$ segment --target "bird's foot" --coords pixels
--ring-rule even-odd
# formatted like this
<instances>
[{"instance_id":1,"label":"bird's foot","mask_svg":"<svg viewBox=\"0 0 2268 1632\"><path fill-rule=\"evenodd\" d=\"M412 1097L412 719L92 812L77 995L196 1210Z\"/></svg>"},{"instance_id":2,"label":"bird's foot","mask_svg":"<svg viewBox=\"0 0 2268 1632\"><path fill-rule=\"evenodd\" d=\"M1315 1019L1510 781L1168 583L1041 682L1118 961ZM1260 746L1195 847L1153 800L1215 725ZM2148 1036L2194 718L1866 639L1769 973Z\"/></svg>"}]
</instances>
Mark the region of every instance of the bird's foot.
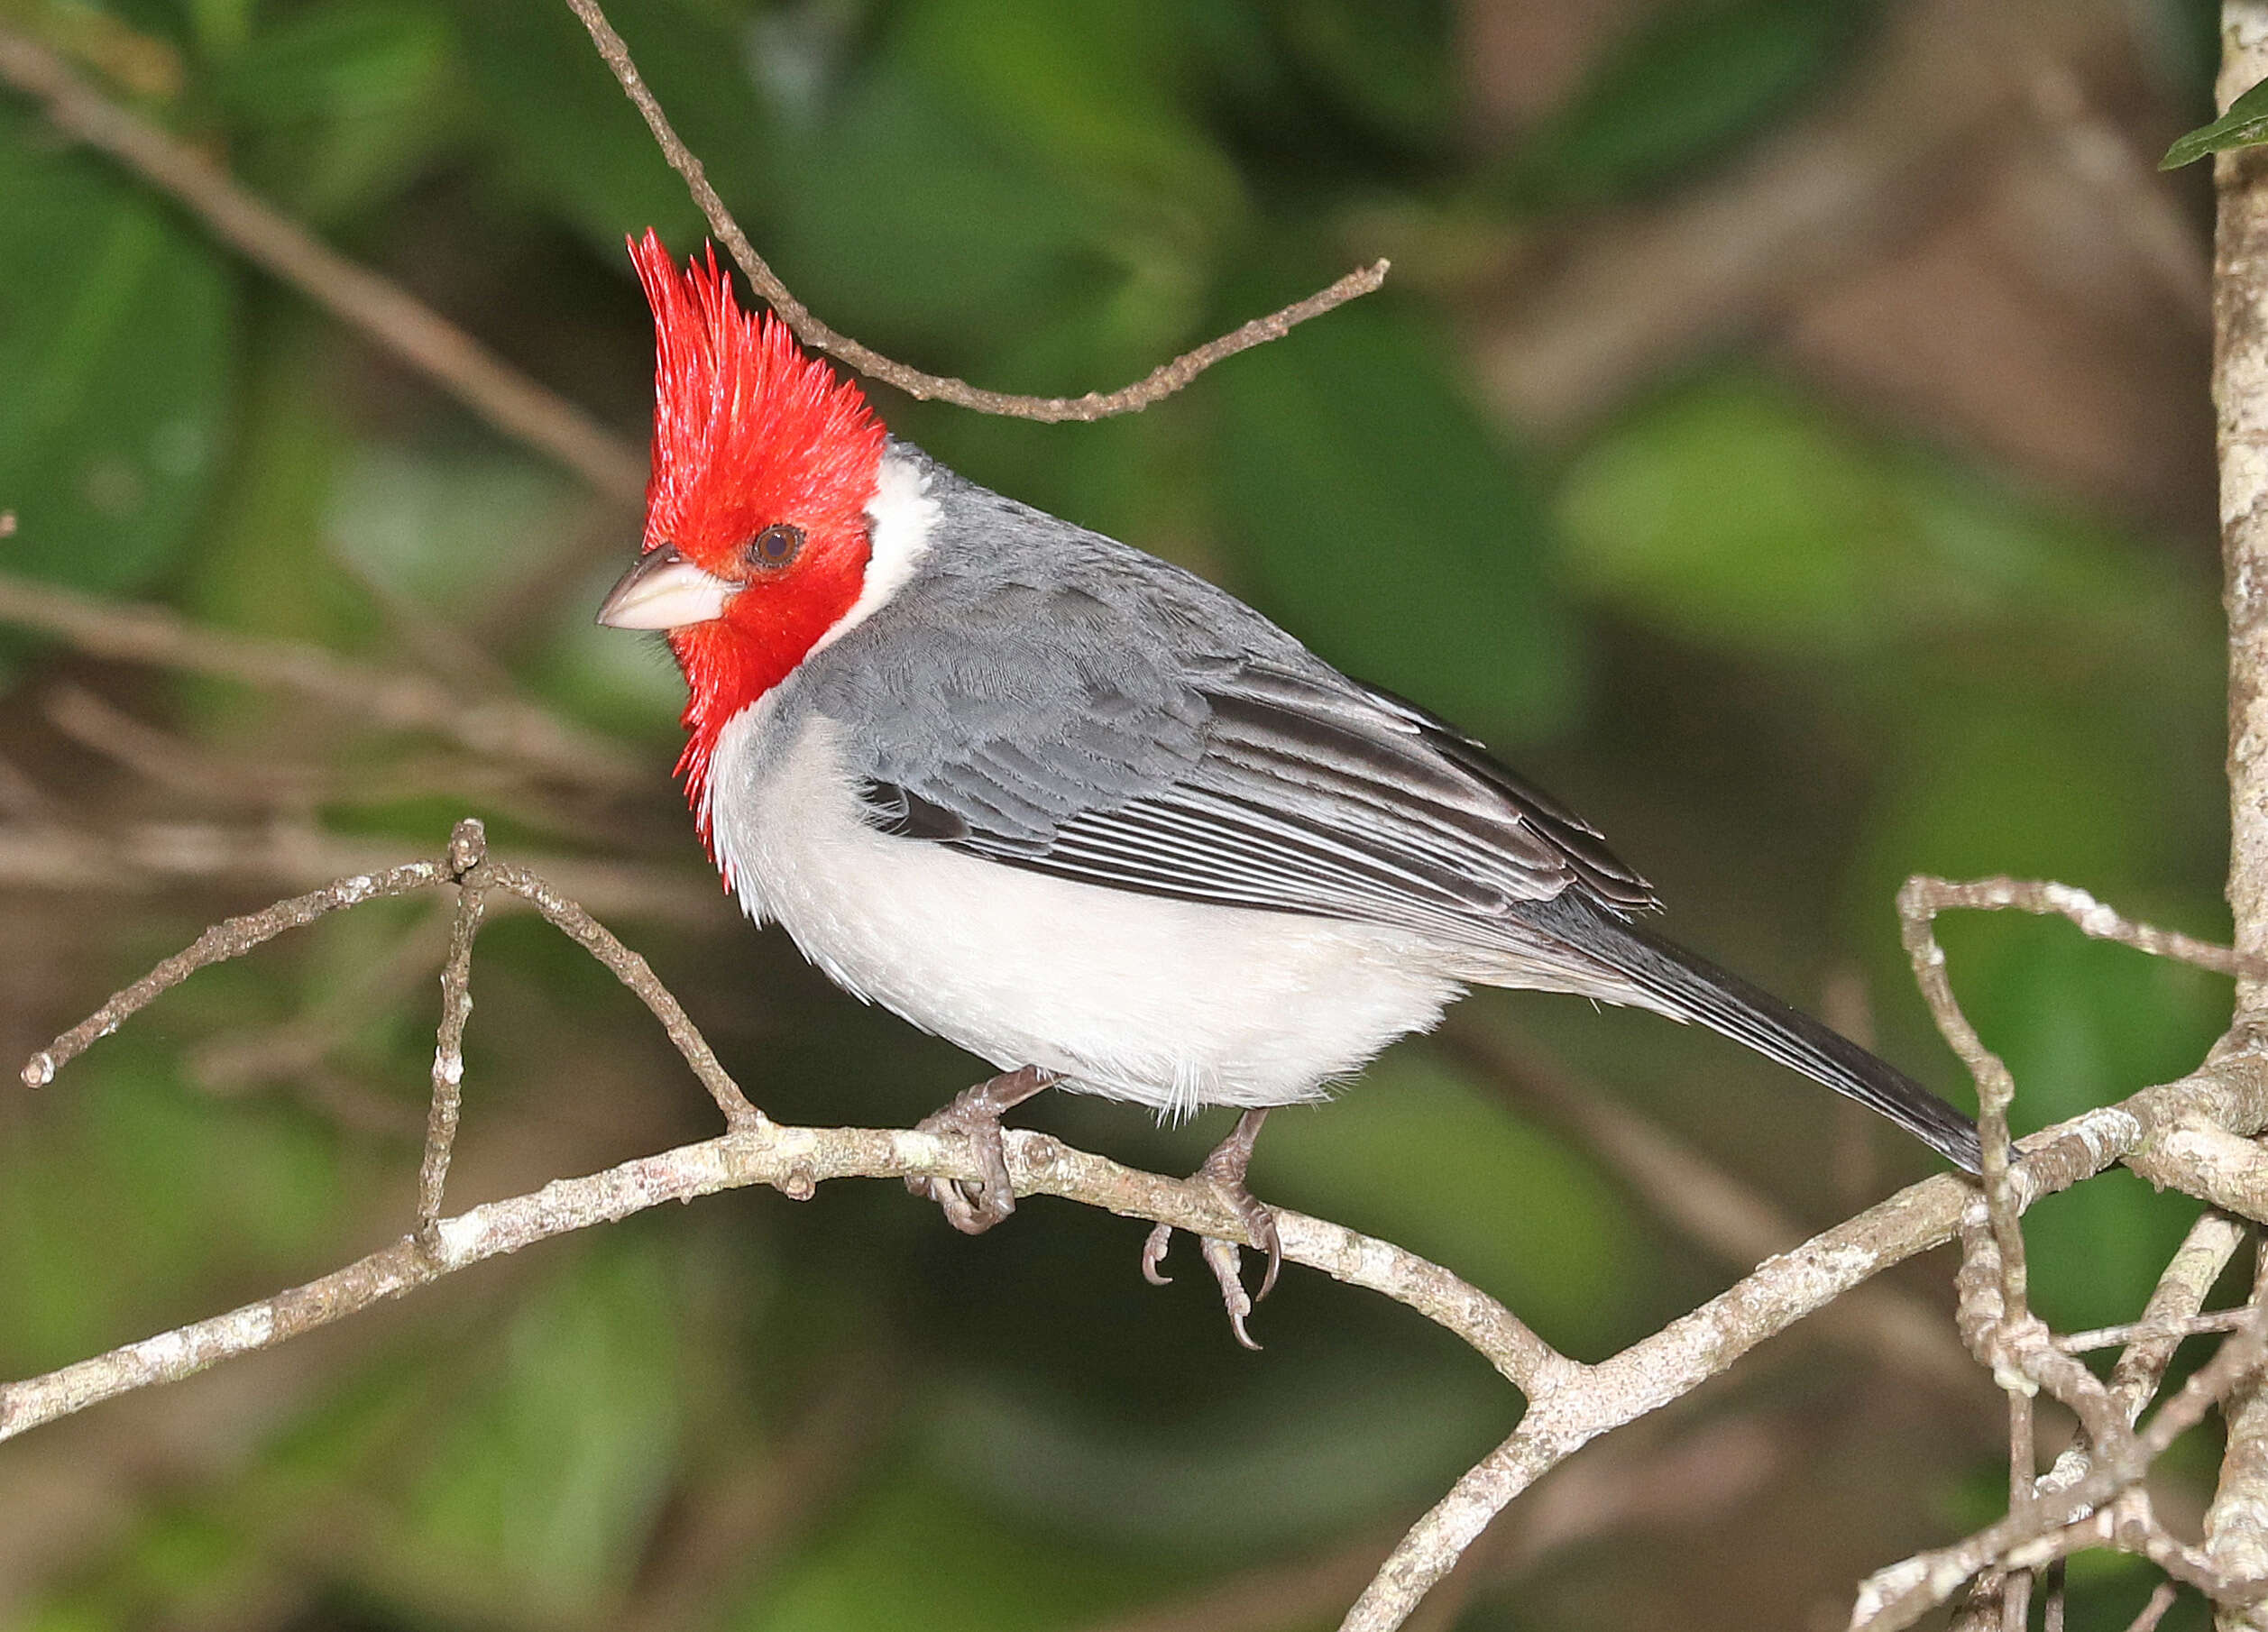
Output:
<instances>
[{"instance_id":1,"label":"bird's foot","mask_svg":"<svg viewBox=\"0 0 2268 1632\"><path fill-rule=\"evenodd\" d=\"M1191 1179L1207 1183L1242 1220L1252 1245L1267 1255L1267 1266L1257 1292L1248 1293L1242 1281L1240 1247L1235 1242L1209 1236L1200 1238L1200 1251L1219 1288L1226 1314L1237 1342L1251 1351L1261 1347L1247 1331L1246 1321L1257 1301L1266 1297L1276 1283L1281 1262L1281 1244L1272 1212L1252 1194L1244 1183L1253 1146L1267 1112L1264 1108L1244 1112L1233 1132L1206 1159ZM1170 1247L1173 1226L1160 1223L1146 1240L1141 1255L1143 1277L1155 1286L1171 1283L1160 1267Z\"/></svg>"},{"instance_id":2,"label":"bird's foot","mask_svg":"<svg viewBox=\"0 0 2268 1632\"><path fill-rule=\"evenodd\" d=\"M949 1224L964 1233L978 1234L1005 1220L1015 1210L1015 1201L1006 1165L1000 1117L1007 1111L1061 1079L1061 1073L1033 1065L992 1077L964 1091L943 1108L915 1124L919 1132L964 1135L982 1177L973 1181L909 1176L904 1181L910 1193L938 1203Z\"/></svg>"}]
</instances>

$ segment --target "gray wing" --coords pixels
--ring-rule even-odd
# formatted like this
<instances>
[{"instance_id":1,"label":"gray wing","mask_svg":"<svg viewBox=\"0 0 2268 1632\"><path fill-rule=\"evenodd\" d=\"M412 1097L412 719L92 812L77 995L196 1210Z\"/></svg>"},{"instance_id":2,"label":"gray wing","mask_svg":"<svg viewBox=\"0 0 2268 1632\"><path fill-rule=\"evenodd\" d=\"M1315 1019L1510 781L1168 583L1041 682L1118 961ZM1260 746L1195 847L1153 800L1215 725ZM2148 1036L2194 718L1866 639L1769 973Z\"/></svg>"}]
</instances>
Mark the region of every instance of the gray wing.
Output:
<instances>
[{"instance_id":1,"label":"gray wing","mask_svg":"<svg viewBox=\"0 0 2268 1632\"><path fill-rule=\"evenodd\" d=\"M1516 908L1575 889L1621 913L1654 907L1652 893L1581 820L1490 758L1477 744L1412 706L1336 676L1244 658L1195 674L1054 668L1048 697L1009 701L986 683L987 665L961 669L978 689L960 694L949 732L887 743L861 767L868 805L884 830L1067 878L1171 897L1382 923L1483 946L1522 936Z\"/></svg>"},{"instance_id":2,"label":"gray wing","mask_svg":"<svg viewBox=\"0 0 2268 1632\"><path fill-rule=\"evenodd\" d=\"M1575 891L1620 914L1654 907L1653 894L1578 817L1492 759L1478 743L1409 703L1343 677L1246 606L1178 568L958 482L953 521L920 582L819 656L808 678L813 708L845 725L844 743L878 827L1003 863L1111 887L1185 899L1395 925L1472 945L1518 945L1535 932L1518 922L1518 906Z\"/></svg>"}]
</instances>

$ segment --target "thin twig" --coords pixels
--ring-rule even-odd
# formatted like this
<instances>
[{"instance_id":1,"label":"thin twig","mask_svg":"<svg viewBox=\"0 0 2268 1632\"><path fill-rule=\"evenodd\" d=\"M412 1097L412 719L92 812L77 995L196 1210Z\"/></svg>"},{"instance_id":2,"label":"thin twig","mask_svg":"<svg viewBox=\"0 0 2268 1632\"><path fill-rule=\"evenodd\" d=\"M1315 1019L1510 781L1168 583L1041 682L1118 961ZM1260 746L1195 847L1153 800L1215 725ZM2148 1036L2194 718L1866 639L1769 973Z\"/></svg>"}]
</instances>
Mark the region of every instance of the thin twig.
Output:
<instances>
[{"instance_id":1,"label":"thin twig","mask_svg":"<svg viewBox=\"0 0 2268 1632\"><path fill-rule=\"evenodd\" d=\"M1355 270L1319 291L1202 344L1156 369L1143 380L1116 390L1068 398L1044 398L990 391L958 379L931 374L895 362L830 327L793 295L752 245L705 175L704 168L678 136L597 0L567 0L629 99L638 107L668 163L681 175L710 225L760 296L801 342L919 399L933 399L984 413L1047 422L1091 421L1143 409L1182 389L1204 371L1230 356L1283 336L1293 327L1380 288L1391 266L1385 259Z\"/></svg>"},{"instance_id":2,"label":"thin twig","mask_svg":"<svg viewBox=\"0 0 2268 1632\"><path fill-rule=\"evenodd\" d=\"M60 57L23 33L0 27L0 79L41 103L51 124L124 164L197 216L221 240L442 386L504 434L551 455L614 501L628 505L641 501L647 475L647 459L571 404L508 365L480 343L385 279L340 255L194 150L85 85Z\"/></svg>"},{"instance_id":3,"label":"thin twig","mask_svg":"<svg viewBox=\"0 0 2268 1632\"><path fill-rule=\"evenodd\" d=\"M2123 1446L2098 1450L2098 1463L2084 1478L1951 1546L1917 1555L1877 1573L1862 1585L1851 1624L1853 1632L1900 1632L1948 1597L1968 1578L2103 1506L2140 1480L2158 1455L2201 1420L2205 1413L2257 1370L2268 1343L2268 1305L2263 1305L2154 1416L2146 1428ZM2227 1601L2254 1602L2268 1597L2268 1580L2217 1581L2216 1595Z\"/></svg>"},{"instance_id":4,"label":"thin twig","mask_svg":"<svg viewBox=\"0 0 2268 1632\"><path fill-rule=\"evenodd\" d=\"M1970 1069L1978 1089L1981 1178L1989 1237L1964 1227L1961 1305L1956 1325L1973 1351L1990 1366L2006 1398L2010 1515L2026 1514L2034 1499L2037 1472L2033 1400L2042 1379L2030 1352L2050 1336L2028 1308L2026 1256L2018 1206L2011 1178L2013 1077L2000 1059L1984 1048L1952 994L1943 953L1933 932L1933 918L1948 904L1969 904L1952 887L1932 888L1941 881L1914 879L1896 897L1904 938L1916 980L1942 1033ZM2019 1568L1998 1575L1989 1585L2000 1600L2003 1632L2024 1632L2028 1623L2031 1575ZM2108 1417L2108 1393L2095 1384L2089 1404L2100 1395L2098 1417ZM2094 1383L2083 1367L2064 1356L2066 1367Z\"/></svg>"},{"instance_id":5,"label":"thin twig","mask_svg":"<svg viewBox=\"0 0 2268 1632\"><path fill-rule=\"evenodd\" d=\"M2162 1582L2157 1586L2142 1609L2130 1623L2126 1632L2154 1632L2178 1598L2178 1590L2172 1582Z\"/></svg>"},{"instance_id":6,"label":"thin twig","mask_svg":"<svg viewBox=\"0 0 2268 1632\"><path fill-rule=\"evenodd\" d=\"M445 860L426 860L401 865L375 875L358 875L336 880L324 888L215 924L183 951L161 961L146 976L117 992L84 1022L56 1038L45 1050L33 1055L19 1074L27 1087L44 1087L62 1067L162 994L200 968L242 956L276 936L334 911L423 889L447 876Z\"/></svg>"},{"instance_id":7,"label":"thin twig","mask_svg":"<svg viewBox=\"0 0 2268 1632\"><path fill-rule=\"evenodd\" d=\"M486 873L493 886L527 902L612 973L646 1004L717 1105L730 1127L739 1129L759 1128L767 1120L723 1068L674 995L656 977L644 958L625 946L578 904L542 879L520 867L491 862Z\"/></svg>"},{"instance_id":8,"label":"thin twig","mask_svg":"<svg viewBox=\"0 0 2268 1632\"><path fill-rule=\"evenodd\" d=\"M2210 1209L2196 1219L2165 1268L2109 1377L2109 1390L2130 1423L2135 1422L2159 1389L2188 1323L2202 1318L2196 1314L2246 1234L2244 1224ZM2251 1315L2248 1307L2217 1313L2214 1330L2233 1330Z\"/></svg>"},{"instance_id":9,"label":"thin twig","mask_svg":"<svg viewBox=\"0 0 2268 1632\"><path fill-rule=\"evenodd\" d=\"M2089 936L2225 975L2248 979L2268 979L2268 955L2256 956L2129 919L2084 890L2059 883L2019 880L2003 876L1958 882L1918 875L1901 892L1901 913L1908 898L1931 916L1951 910L2013 910L2067 919Z\"/></svg>"},{"instance_id":10,"label":"thin twig","mask_svg":"<svg viewBox=\"0 0 2268 1632\"><path fill-rule=\"evenodd\" d=\"M451 1154L458 1125L464 1070L464 1037L472 1009L471 959L486 902L486 837L482 822L469 819L455 824L445 857L460 893L440 982L444 998L431 1073L431 1094L424 1151L421 1161L417 1220L421 1236L437 1226Z\"/></svg>"},{"instance_id":11,"label":"thin twig","mask_svg":"<svg viewBox=\"0 0 2268 1632\"><path fill-rule=\"evenodd\" d=\"M2222 1309L2172 1321L2144 1320L2121 1325L2089 1329L2056 1337L2056 1345L2064 1352L2076 1354L2126 1345L2177 1342L2190 1337L2229 1332L2243 1323L2247 1312L2242 1309Z\"/></svg>"},{"instance_id":12,"label":"thin twig","mask_svg":"<svg viewBox=\"0 0 2268 1632\"><path fill-rule=\"evenodd\" d=\"M197 625L162 606L113 602L23 578L0 574L0 620L42 630L96 656L200 674L253 686L287 691L394 730L432 732L482 755L507 758L572 783L610 788L636 785L647 773L616 745L570 726L536 704L501 696L468 699L422 675L366 668L343 661L317 646L226 633Z\"/></svg>"}]
</instances>

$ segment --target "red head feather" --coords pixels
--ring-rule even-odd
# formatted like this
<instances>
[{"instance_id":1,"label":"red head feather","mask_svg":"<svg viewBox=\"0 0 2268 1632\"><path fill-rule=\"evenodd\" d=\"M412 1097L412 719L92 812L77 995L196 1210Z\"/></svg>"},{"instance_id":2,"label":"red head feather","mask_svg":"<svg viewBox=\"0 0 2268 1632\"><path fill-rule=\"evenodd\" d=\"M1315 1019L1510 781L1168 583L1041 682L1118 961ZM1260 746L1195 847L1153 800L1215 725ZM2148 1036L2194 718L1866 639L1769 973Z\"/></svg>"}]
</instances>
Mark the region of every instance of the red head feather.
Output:
<instances>
[{"instance_id":1,"label":"red head feather","mask_svg":"<svg viewBox=\"0 0 2268 1632\"><path fill-rule=\"evenodd\" d=\"M866 509L874 495L886 433L858 389L801 353L788 329L767 314L743 314L711 249L680 273L651 229L629 249L653 312L657 339L656 407L644 549L670 546L702 570L744 585L716 620L672 631L669 641L688 679L687 747L679 766L706 838L708 763L723 723L783 680L857 601L869 553ZM802 528L805 543L791 565L768 571L751 564L747 549L764 529L777 523Z\"/></svg>"}]
</instances>

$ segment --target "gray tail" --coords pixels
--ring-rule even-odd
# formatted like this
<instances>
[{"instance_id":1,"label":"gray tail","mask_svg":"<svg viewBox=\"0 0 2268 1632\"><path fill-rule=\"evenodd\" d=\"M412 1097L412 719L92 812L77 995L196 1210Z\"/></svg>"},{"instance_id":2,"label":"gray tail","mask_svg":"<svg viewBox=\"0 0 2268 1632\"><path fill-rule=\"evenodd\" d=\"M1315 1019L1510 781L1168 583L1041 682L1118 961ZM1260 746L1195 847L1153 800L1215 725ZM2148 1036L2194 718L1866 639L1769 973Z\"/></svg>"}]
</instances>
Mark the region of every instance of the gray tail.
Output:
<instances>
[{"instance_id":1,"label":"gray tail","mask_svg":"<svg viewBox=\"0 0 2268 1632\"><path fill-rule=\"evenodd\" d=\"M1970 1119L1890 1065L1824 1025L1725 970L1566 891L1554 901L1525 904L1522 914L1538 926L1613 969L1666 1013L1703 1024L1876 1111L1970 1174L1980 1171L1978 1133Z\"/></svg>"}]
</instances>

